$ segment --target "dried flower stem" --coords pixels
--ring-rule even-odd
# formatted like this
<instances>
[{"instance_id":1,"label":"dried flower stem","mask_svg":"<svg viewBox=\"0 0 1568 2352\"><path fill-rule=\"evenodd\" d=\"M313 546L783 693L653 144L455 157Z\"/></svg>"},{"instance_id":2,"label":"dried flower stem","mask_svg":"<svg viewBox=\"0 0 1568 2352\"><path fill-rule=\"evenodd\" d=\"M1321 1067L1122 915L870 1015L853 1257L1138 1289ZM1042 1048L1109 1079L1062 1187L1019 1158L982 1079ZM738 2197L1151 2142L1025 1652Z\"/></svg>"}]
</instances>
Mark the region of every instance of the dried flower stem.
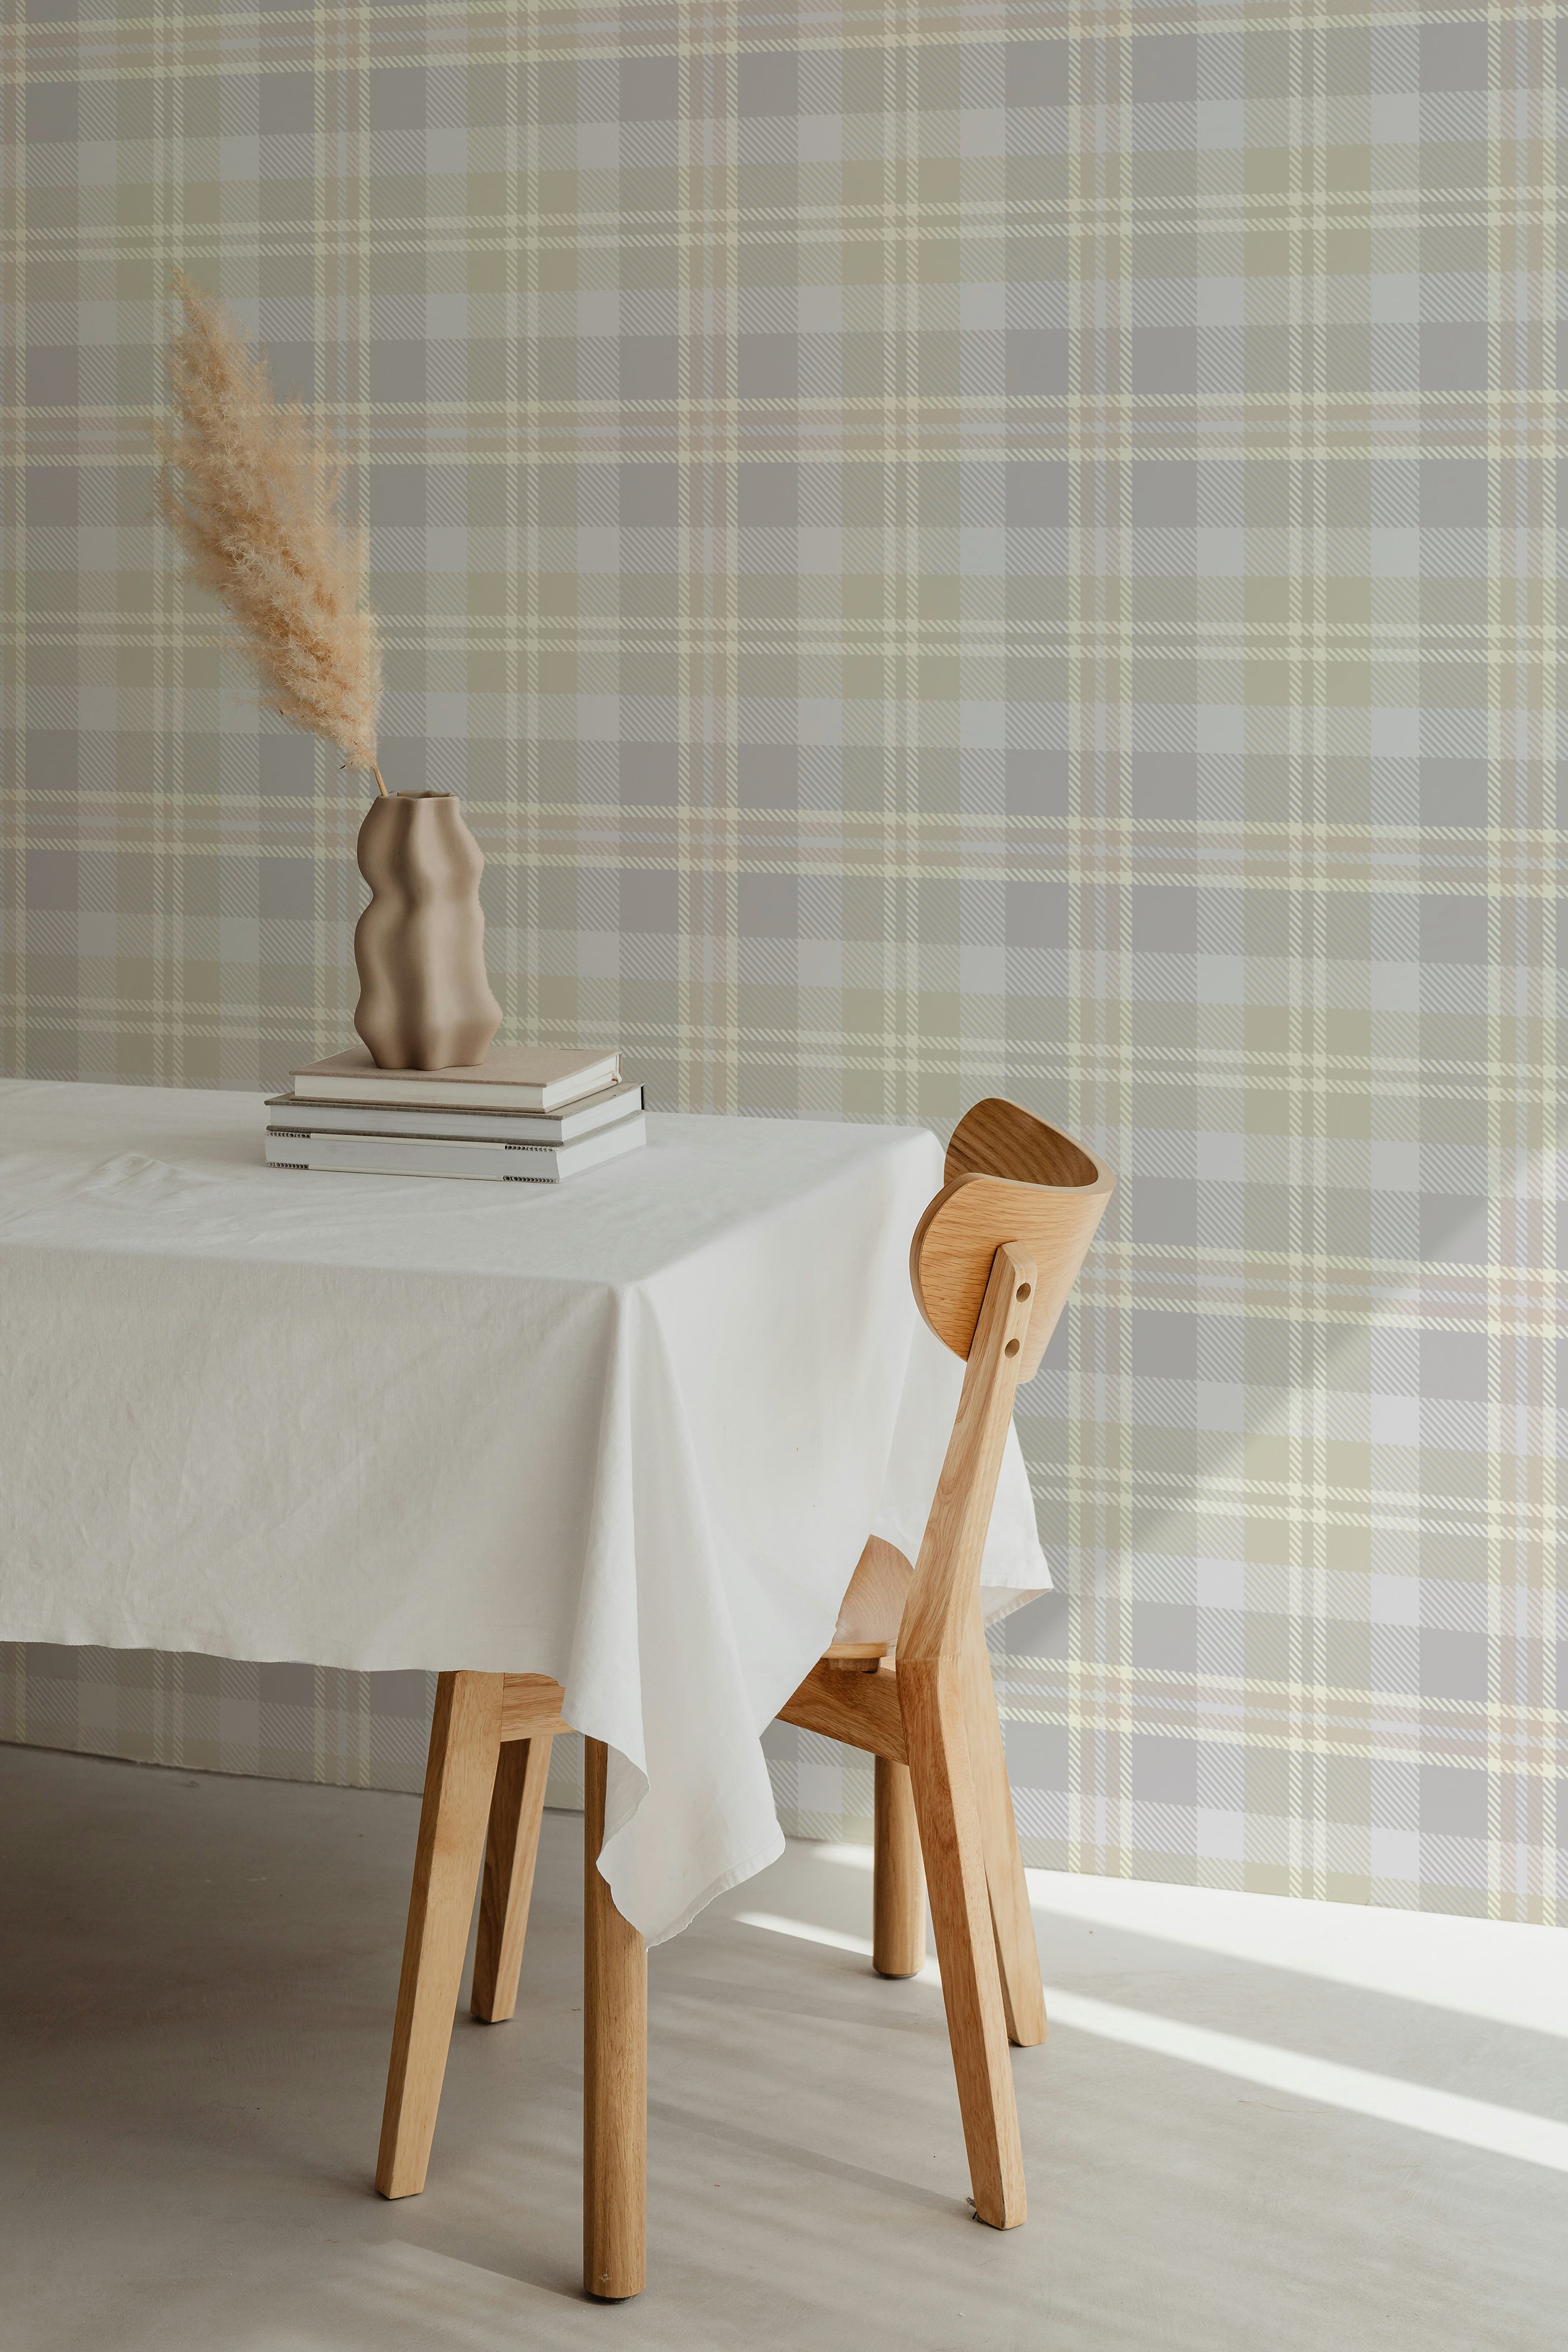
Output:
<instances>
[{"instance_id":1,"label":"dried flower stem","mask_svg":"<svg viewBox=\"0 0 1568 2352\"><path fill-rule=\"evenodd\" d=\"M364 604L366 553L363 533L346 530L338 506L342 467L298 400L281 404L274 394L267 364L221 307L176 272L174 284L184 318L170 349L168 369L175 424L153 428L160 457L156 504L185 552L191 577L223 601L236 625L235 639L260 677L268 708L339 747L348 768L371 772L385 795L376 760L382 657L375 619Z\"/></svg>"}]
</instances>

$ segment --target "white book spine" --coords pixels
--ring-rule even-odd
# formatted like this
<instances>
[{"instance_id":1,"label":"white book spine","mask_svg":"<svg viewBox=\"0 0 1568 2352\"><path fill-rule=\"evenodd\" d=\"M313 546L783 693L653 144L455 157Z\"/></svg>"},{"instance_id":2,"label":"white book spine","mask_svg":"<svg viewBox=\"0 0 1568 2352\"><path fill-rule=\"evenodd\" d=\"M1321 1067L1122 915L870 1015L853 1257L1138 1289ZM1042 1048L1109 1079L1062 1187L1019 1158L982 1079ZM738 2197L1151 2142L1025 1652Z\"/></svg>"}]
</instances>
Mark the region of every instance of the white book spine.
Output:
<instances>
[{"instance_id":1,"label":"white book spine","mask_svg":"<svg viewBox=\"0 0 1568 2352\"><path fill-rule=\"evenodd\" d=\"M553 1183L643 1147L647 1140L646 1121L640 1113L574 1142L558 1147L334 1134L268 1129L265 1146L268 1163L275 1167L331 1172L488 1180L522 1183Z\"/></svg>"},{"instance_id":2,"label":"white book spine","mask_svg":"<svg viewBox=\"0 0 1568 2352\"><path fill-rule=\"evenodd\" d=\"M550 1146L567 1143L642 1112L643 1087L634 1084L612 1089L569 1110L557 1114L406 1108L378 1105L318 1104L298 1097L268 1099L269 1130L499 1143L519 1143Z\"/></svg>"},{"instance_id":3,"label":"white book spine","mask_svg":"<svg viewBox=\"0 0 1568 2352\"><path fill-rule=\"evenodd\" d=\"M447 1077L437 1072L392 1072L341 1066L345 1057L337 1057L337 1066L316 1066L291 1073L294 1094L300 1099L378 1103L392 1107L468 1108L479 1110L521 1110L551 1113L563 1110L620 1082L620 1056L616 1053L585 1064L571 1075L540 1081L502 1076L509 1056L502 1054L493 1056L492 1075L483 1079Z\"/></svg>"}]
</instances>

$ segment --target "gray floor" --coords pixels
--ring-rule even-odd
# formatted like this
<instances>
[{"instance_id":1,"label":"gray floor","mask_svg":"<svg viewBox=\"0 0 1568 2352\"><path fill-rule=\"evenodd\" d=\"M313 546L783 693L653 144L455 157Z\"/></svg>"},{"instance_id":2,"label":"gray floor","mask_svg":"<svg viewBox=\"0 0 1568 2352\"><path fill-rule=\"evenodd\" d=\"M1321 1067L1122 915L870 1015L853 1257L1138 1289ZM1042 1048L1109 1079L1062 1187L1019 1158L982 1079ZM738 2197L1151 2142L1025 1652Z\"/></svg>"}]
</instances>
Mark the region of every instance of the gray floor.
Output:
<instances>
[{"instance_id":1,"label":"gray floor","mask_svg":"<svg viewBox=\"0 0 1568 2352\"><path fill-rule=\"evenodd\" d=\"M865 1936L869 1882L801 1845L651 1958L650 2284L632 2305L585 2305L578 2292L580 1821L549 1814L518 2019L500 2030L458 2021L426 2193L390 2207L369 2188L417 1807L406 1797L230 1780L0 1747L0 2346L19 2352L489 2352L489 2347L963 2347L1102 2352L1558 2352L1568 2341L1568 2175L1281 2094L1058 2025L1047 2047L1016 2058L1032 2205L1026 2227L1001 2236L973 2222L937 1988L879 1983L855 1955L742 1925L748 1909ZM1079 1922L1059 1922L1050 1930L1047 1979L1079 1992L1549 2116L1568 2117L1568 2042Z\"/></svg>"}]
</instances>

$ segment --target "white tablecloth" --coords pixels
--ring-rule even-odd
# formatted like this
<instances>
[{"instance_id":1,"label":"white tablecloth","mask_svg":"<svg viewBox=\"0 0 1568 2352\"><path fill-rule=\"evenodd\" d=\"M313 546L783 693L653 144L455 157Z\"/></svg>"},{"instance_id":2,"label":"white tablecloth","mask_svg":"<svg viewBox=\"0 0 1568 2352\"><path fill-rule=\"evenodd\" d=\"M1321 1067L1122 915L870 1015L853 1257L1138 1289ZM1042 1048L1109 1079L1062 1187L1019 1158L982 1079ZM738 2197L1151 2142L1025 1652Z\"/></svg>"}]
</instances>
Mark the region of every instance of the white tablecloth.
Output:
<instances>
[{"instance_id":1,"label":"white tablecloth","mask_svg":"<svg viewBox=\"0 0 1568 2352\"><path fill-rule=\"evenodd\" d=\"M838 1603L868 1531L916 1552L963 1373L917 1318L906 1269L910 1231L942 1175L940 1148L927 1130L654 1115L648 1150L553 1188L289 1172L261 1164L261 1104L237 1094L0 1081L0 1637L376 1667L535 1671L562 1680L568 1720L612 1747L605 1869L622 1913L657 1942L782 1848L758 1736L832 1636ZM1010 1439L984 1580L990 1586L1048 1585L1016 1437Z\"/></svg>"}]
</instances>

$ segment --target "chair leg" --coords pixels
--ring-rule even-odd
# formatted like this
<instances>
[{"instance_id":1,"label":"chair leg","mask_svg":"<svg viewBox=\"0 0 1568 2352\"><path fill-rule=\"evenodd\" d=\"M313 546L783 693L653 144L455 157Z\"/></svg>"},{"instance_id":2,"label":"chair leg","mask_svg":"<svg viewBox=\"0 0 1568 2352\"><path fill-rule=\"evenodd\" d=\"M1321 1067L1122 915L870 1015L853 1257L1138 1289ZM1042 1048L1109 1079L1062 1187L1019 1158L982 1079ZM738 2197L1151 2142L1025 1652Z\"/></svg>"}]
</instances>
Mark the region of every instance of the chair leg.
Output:
<instances>
[{"instance_id":1,"label":"chair leg","mask_svg":"<svg viewBox=\"0 0 1568 2352\"><path fill-rule=\"evenodd\" d=\"M642 1937L620 1916L597 1865L604 1835L607 1758L605 1743L585 1739L584 2196L584 2281L586 2293L605 2300L622 2300L640 2293L645 2282L647 2164L647 1958Z\"/></svg>"},{"instance_id":2,"label":"chair leg","mask_svg":"<svg viewBox=\"0 0 1568 2352\"><path fill-rule=\"evenodd\" d=\"M552 1740L548 1734L502 1745L489 1811L470 2004L472 2016L491 2023L508 2021L514 2013L539 1843Z\"/></svg>"},{"instance_id":3,"label":"chair leg","mask_svg":"<svg viewBox=\"0 0 1568 2352\"><path fill-rule=\"evenodd\" d=\"M969 1748L980 1818L987 1884L1009 2042L1019 2046L1035 2046L1047 2039L1047 2026L1038 1954L1006 1767L1005 1746L989 1660L982 1632L977 1627L966 1649Z\"/></svg>"},{"instance_id":4,"label":"chair leg","mask_svg":"<svg viewBox=\"0 0 1568 2352\"><path fill-rule=\"evenodd\" d=\"M1019 2225L1026 2216L1025 2179L996 1954L987 1895L980 1821L968 1754L964 1674L960 1661L940 1659L900 1664L899 1685L913 1790L977 2217L1000 2230Z\"/></svg>"},{"instance_id":5,"label":"chair leg","mask_svg":"<svg viewBox=\"0 0 1568 2352\"><path fill-rule=\"evenodd\" d=\"M925 1885L909 1767L879 1755L875 1758L874 1799L873 1968L883 1978L904 1979L917 1975L925 1963Z\"/></svg>"},{"instance_id":6,"label":"chair leg","mask_svg":"<svg viewBox=\"0 0 1568 2352\"><path fill-rule=\"evenodd\" d=\"M375 2181L379 2192L389 2200L419 2193L425 2180L452 2029L500 1741L503 1675L460 1673L439 1676L422 1806Z\"/></svg>"}]
</instances>

